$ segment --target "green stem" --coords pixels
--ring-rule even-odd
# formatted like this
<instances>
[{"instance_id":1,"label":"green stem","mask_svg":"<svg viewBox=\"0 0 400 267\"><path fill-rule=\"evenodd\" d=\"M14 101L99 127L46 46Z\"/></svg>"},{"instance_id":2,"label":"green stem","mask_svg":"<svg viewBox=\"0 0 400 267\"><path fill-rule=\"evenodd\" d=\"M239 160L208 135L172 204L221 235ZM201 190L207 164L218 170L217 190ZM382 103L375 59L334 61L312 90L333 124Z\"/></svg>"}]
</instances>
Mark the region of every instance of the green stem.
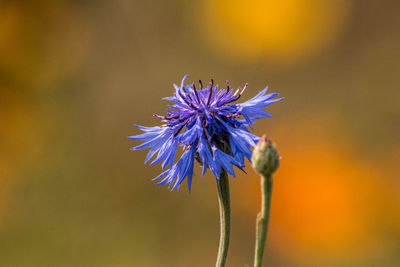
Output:
<instances>
[{"instance_id":1,"label":"green stem","mask_svg":"<svg viewBox=\"0 0 400 267\"><path fill-rule=\"evenodd\" d=\"M216 267L224 267L225 265L228 251L230 235L230 202L229 183L228 176L225 170L222 167L220 178L216 180L218 192L219 207L220 213L220 239Z\"/></svg>"},{"instance_id":2,"label":"green stem","mask_svg":"<svg viewBox=\"0 0 400 267\"><path fill-rule=\"evenodd\" d=\"M261 175L261 191L262 199L261 212L257 215L256 230L256 248L254 264L255 267L262 267L262 262L263 254L266 241L269 221L270 213L271 202L272 188L273 183L272 180L272 175L265 176Z\"/></svg>"}]
</instances>

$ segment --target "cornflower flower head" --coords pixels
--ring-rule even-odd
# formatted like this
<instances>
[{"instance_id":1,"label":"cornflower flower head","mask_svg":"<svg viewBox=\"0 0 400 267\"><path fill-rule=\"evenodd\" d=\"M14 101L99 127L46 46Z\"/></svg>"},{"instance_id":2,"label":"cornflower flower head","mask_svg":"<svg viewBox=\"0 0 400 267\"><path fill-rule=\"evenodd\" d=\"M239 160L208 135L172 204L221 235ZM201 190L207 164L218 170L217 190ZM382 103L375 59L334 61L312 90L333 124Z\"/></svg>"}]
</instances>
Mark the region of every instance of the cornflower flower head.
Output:
<instances>
[{"instance_id":1,"label":"cornflower flower head","mask_svg":"<svg viewBox=\"0 0 400 267\"><path fill-rule=\"evenodd\" d=\"M152 127L136 126L145 133L127 137L131 139L145 141L141 145L131 148L131 150L150 148L145 160L146 164L157 152L157 155L150 164L151 165L161 162L162 169L168 168L152 180L159 180L158 185L168 184L172 190L179 187L186 177L188 185L190 191L193 174L194 160L199 161L203 165L202 174L203 176L208 167L218 180L223 169L231 175L235 177L233 165L243 170L245 157L251 162L252 153L250 149L261 139L248 131L257 119L272 116L263 109L271 104L282 100L284 98L275 98L279 93L266 94L268 87L246 102L235 104L247 87L247 82L244 87L233 90L227 80L227 89L219 89L213 80L205 87L200 80L198 88L193 84L185 85L186 75L179 86L174 84L175 90L174 96L163 98L170 101L174 104L168 106L167 116L153 115L162 121L163 125ZM183 148L183 152L179 160L175 162L178 146Z\"/></svg>"}]
</instances>

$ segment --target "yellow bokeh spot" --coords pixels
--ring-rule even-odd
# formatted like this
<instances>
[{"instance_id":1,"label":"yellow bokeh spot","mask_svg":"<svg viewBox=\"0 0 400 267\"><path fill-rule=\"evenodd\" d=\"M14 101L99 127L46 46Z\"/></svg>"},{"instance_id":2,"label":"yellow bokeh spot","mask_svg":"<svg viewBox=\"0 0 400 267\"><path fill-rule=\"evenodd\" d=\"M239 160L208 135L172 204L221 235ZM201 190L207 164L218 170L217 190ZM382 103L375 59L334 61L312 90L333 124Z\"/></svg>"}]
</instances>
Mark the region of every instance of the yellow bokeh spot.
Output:
<instances>
[{"instance_id":1,"label":"yellow bokeh spot","mask_svg":"<svg viewBox=\"0 0 400 267\"><path fill-rule=\"evenodd\" d=\"M206 40L210 41L210 45L215 46L222 52L228 55L251 59L262 56L279 61L293 61L318 50L335 39L341 31L348 12L348 2L329 0L325 1L313 0L284 0L280 1L264 0L252 0L248 1L232 0L205 0L205 16L201 21L205 28Z\"/></svg>"}]
</instances>

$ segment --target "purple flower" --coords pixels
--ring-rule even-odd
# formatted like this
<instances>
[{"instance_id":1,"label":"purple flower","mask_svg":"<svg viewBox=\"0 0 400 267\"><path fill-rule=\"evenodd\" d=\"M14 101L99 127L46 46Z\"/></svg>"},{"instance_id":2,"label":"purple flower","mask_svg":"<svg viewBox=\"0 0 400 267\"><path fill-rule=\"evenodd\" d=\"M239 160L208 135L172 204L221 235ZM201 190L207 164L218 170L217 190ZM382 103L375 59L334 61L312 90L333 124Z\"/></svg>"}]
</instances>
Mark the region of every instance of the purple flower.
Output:
<instances>
[{"instance_id":1,"label":"purple flower","mask_svg":"<svg viewBox=\"0 0 400 267\"><path fill-rule=\"evenodd\" d=\"M199 89L193 84L183 85L188 75L183 78L180 87L174 84L175 90L174 96L163 98L174 103L167 110L167 116L153 115L160 118L164 125L153 127L136 126L145 133L127 138L144 141L141 145L131 148L131 150L150 148L145 160L145 164L156 154L150 165L160 162L163 169L168 169L152 180L161 179L157 185L169 184L172 189L179 188L183 180L187 177L188 186L190 191L193 174L194 160L198 160L203 165L202 176L208 167L218 179L223 169L231 175L235 176L233 165L243 170L245 157L251 162L252 153L250 148L255 146L260 138L249 132L248 127L252 128L253 123L258 119L272 116L263 109L272 103L282 100L284 98L273 98L279 95L278 93L266 94L267 87L253 98L243 103L233 104L238 99L246 89L247 85L234 91L227 81L227 88L218 90L218 85L214 86L213 79L206 88L199 80ZM183 154L175 164L175 159L178 146L183 147Z\"/></svg>"}]
</instances>

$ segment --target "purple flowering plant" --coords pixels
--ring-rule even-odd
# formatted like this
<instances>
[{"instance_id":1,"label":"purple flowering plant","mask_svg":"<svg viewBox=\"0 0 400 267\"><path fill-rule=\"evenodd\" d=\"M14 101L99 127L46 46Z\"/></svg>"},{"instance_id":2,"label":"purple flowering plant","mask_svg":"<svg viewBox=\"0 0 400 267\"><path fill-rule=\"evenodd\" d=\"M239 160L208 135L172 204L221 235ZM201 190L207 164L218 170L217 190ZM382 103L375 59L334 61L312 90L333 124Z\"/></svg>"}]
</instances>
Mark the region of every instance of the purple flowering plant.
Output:
<instances>
[{"instance_id":1,"label":"purple flowering plant","mask_svg":"<svg viewBox=\"0 0 400 267\"><path fill-rule=\"evenodd\" d=\"M174 84L175 90L174 96L163 98L173 103L167 107L167 116L153 115L161 119L162 125L151 127L137 126L144 133L128 137L135 140L145 141L140 145L130 149L134 150L150 148L145 160L145 164L154 157L150 164L151 165L161 162L161 167L166 170L152 180L159 180L158 185L168 184L171 189L179 188L186 177L190 192L195 160L203 166L202 173L203 176L209 168L216 178L220 213L220 241L216 266L221 267L225 266L229 244L230 234L230 201L228 173L235 177L233 166L243 170L245 158L253 162L253 167L257 170L271 170L270 164L271 158L278 162L280 156L276 153L272 155L266 147L266 142L250 132L255 121L261 118L272 116L263 109L271 104L282 100L284 98L275 98L280 94L276 93L267 94L267 88L258 93L255 97L242 103L236 103L247 87L247 82L243 88L232 89L228 81L225 88L221 89L212 81L205 87L200 80L197 89L194 83L185 85L186 75L182 80L180 86ZM262 211L257 220L255 266L260 267L265 243L268 223L271 189L272 183L263 182L264 180L272 181L272 173L263 173L262 177ZM175 162L178 147L182 147L182 156ZM250 149L255 147L258 141L254 155Z\"/></svg>"},{"instance_id":2,"label":"purple flowering plant","mask_svg":"<svg viewBox=\"0 0 400 267\"><path fill-rule=\"evenodd\" d=\"M153 115L161 119L162 125L153 127L136 126L145 133L128 137L127 138L144 141L144 143L130 149L134 150L150 148L145 160L145 164L158 152L151 165L162 162L161 167L168 168L153 180L160 180L157 185L169 184L172 189L178 188L187 176L188 187L190 191L193 174L194 160L196 159L203 165L202 176L209 168L218 180L221 174L221 170L224 170L234 177L233 165L243 170L245 156L250 162L252 154L250 148L254 147L260 138L253 134L249 130L257 119L272 116L263 109L273 103L281 100L284 98L275 98L279 93L266 94L267 88L258 93L255 97L242 103L235 103L241 96L248 85L233 91L228 81L226 89L221 89L211 80L208 86L204 86L200 80L198 89L194 83L185 85L186 75L182 80L180 86L174 84L175 90L174 96L163 98L172 102L168 107L166 116ZM183 153L179 160L175 163L176 154L178 147L183 147Z\"/></svg>"}]
</instances>

